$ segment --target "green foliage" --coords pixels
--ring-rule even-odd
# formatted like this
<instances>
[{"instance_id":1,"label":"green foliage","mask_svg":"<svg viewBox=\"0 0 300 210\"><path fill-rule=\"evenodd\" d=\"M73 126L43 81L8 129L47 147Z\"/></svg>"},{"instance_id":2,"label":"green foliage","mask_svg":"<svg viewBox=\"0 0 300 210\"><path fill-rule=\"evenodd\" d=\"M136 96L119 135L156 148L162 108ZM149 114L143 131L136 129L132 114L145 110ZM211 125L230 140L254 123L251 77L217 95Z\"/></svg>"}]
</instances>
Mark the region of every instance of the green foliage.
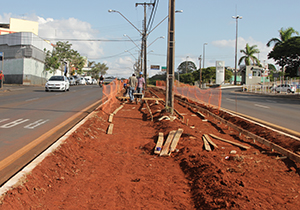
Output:
<instances>
[{"instance_id":1,"label":"green foliage","mask_svg":"<svg viewBox=\"0 0 300 210\"><path fill-rule=\"evenodd\" d=\"M191 61L186 61L182 62L178 67L177 69L181 75L182 74L190 73L196 70L197 69L195 63Z\"/></svg>"},{"instance_id":2,"label":"green foliage","mask_svg":"<svg viewBox=\"0 0 300 210\"><path fill-rule=\"evenodd\" d=\"M44 49L45 53L46 53L45 62L45 69L46 71L50 71L50 73L51 73L57 69L59 68L60 64L59 58L54 54L49 51L50 50L46 51L46 49Z\"/></svg>"},{"instance_id":3,"label":"green foliage","mask_svg":"<svg viewBox=\"0 0 300 210\"><path fill-rule=\"evenodd\" d=\"M245 63L246 67L247 66L251 65L251 60L252 62L252 64L255 65L260 66L260 61L253 55L258 53L261 52L257 49L257 45L249 46L249 45L247 42L245 49L246 50L241 50L239 51L245 55L243 56L239 59L239 63L238 64L240 65L244 59Z\"/></svg>"},{"instance_id":4,"label":"green foliage","mask_svg":"<svg viewBox=\"0 0 300 210\"><path fill-rule=\"evenodd\" d=\"M277 65L279 65L282 67L286 67L286 72L288 76L293 77L297 75L297 70L300 65L300 37L293 37L283 43L274 47L272 51L268 54L268 58L271 59L271 58L275 60Z\"/></svg>"},{"instance_id":5,"label":"green foliage","mask_svg":"<svg viewBox=\"0 0 300 210\"><path fill-rule=\"evenodd\" d=\"M163 74L157 74L148 79L148 82L146 83L153 85L155 85L157 80L160 81L166 81L166 72L161 73Z\"/></svg>"},{"instance_id":6,"label":"green foliage","mask_svg":"<svg viewBox=\"0 0 300 210\"><path fill-rule=\"evenodd\" d=\"M101 63L100 62L95 64L94 65L92 68L91 72L90 72L92 77L95 78L99 77L99 74L104 75L105 75L107 70L110 69L105 65L107 64Z\"/></svg>"},{"instance_id":7,"label":"green foliage","mask_svg":"<svg viewBox=\"0 0 300 210\"><path fill-rule=\"evenodd\" d=\"M291 27L290 27L286 29L281 28L279 31L279 34L280 38L278 39L279 38L274 38L270 39L268 43L266 44L268 48L269 47L270 47L273 42L274 44L274 48L287 41L291 38L292 38L292 35L295 34L299 35L298 31L296 31Z\"/></svg>"}]
</instances>

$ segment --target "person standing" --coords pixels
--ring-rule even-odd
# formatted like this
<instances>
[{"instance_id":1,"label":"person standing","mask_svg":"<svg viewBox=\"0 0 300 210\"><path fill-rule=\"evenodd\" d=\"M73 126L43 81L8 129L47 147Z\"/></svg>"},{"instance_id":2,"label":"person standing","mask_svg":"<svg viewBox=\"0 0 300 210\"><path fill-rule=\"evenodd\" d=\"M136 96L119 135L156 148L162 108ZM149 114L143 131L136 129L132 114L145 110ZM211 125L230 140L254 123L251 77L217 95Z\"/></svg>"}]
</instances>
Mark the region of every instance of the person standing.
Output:
<instances>
[{"instance_id":1,"label":"person standing","mask_svg":"<svg viewBox=\"0 0 300 210\"><path fill-rule=\"evenodd\" d=\"M3 83L4 79L4 75L2 69L0 72L0 88L2 88Z\"/></svg>"},{"instance_id":2,"label":"person standing","mask_svg":"<svg viewBox=\"0 0 300 210\"><path fill-rule=\"evenodd\" d=\"M139 75L137 89L137 93L142 93L143 89L144 91L145 85L145 79L143 77L143 73L141 72L140 71Z\"/></svg>"},{"instance_id":3,"label":"person standing","mask_svg":"<svg viewBox=\"0 0 300 210\"><path fill-rule=\"evenodd\" d=\"M134 101L134 97L133 93L134 93L137 86L138 81L136 77L135 78L135 74L132 74L131 78L130 76L129 79L128 83L129 85L129 92L130 102L133 102Z\"/></svg>"}]
</instances>

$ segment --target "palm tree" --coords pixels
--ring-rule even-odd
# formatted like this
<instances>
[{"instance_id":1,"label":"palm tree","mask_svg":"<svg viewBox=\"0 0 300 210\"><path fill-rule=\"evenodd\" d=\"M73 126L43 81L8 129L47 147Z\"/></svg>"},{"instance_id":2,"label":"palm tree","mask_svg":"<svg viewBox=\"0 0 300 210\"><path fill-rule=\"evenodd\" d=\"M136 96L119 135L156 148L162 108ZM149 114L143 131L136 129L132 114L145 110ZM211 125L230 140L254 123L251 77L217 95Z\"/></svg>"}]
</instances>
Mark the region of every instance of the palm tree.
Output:
<instances>
[{"instance_id":1,"label":"palm tree","mask_svg":"<svg viewBox=\"0 0 300 210\"><path fill-rule=\"evenodd\" d=\"M285 42L292 37L293 34L295 34L299 35L299 32L294 30L292 27L290 27L284 30L282 27L279 31L280 37L280 39L276 38L274 38L270 39L268 43L266 44L268 48L269 47L270 47L272 43L274 43L274 47L275 47Z\"/></svg>"},{"instance_id":2,"label":"palm tree","mask_svg":"<svg viewBox=\"0 0 300 210\"><path fill-rule=\"evenodd\" d=\"M251 60L254 66L255 64L259 66L260 66L260 62L254 55L254 54L259 53L261 52L257 49L257 45L249 46L247 42L245 49L246 50L240 50L240 52L246 54L240 58L239 61L239 66L244 59L245 63L246 66L251 65Z\"/></svg>"}]
</instances>

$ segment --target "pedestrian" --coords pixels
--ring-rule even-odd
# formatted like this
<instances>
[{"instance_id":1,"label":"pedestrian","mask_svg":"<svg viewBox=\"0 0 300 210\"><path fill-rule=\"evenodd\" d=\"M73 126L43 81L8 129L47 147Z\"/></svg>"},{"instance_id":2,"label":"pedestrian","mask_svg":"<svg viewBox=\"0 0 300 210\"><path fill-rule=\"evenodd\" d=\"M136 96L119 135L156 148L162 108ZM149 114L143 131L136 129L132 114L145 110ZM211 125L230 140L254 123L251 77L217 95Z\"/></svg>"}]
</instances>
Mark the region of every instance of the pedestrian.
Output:
<instances>
[{"instance_id":1,"label":"pedestrian","mask_svg":"<svg viewBox=\"0 0 300 210\"><path fill-rule=\"evenodd\" d=\"M138 81L135 75L136 74L132 74L131 78L130 76L129 79L128 83L129 87L129 92L130 102L133 102L134 101L134 97L133 93L135 92L137 85Z\"/></svg>"},{"instance_id":2,"label":"pedestrian","mask_svg":"<svg viewBox=\"0 0 300 210\"><path fill-rule=\"evenodd\" d=\"M4 79L4 75L2 69L0 72L0 88L2 88L3 83Z\"/></svg>"},{"instance_id":3,"label":"pedestrian","mask_svg":"<svg viewBox=\"0 0 300 210\"><path fill-rule=\"evenodd\" d=\"M142 93L143 89L144 91L145 85L145 79L143 77L143 73L141 72L140 71L139 75L137 89L137 93Z\"/></svg>"}]
</instances>

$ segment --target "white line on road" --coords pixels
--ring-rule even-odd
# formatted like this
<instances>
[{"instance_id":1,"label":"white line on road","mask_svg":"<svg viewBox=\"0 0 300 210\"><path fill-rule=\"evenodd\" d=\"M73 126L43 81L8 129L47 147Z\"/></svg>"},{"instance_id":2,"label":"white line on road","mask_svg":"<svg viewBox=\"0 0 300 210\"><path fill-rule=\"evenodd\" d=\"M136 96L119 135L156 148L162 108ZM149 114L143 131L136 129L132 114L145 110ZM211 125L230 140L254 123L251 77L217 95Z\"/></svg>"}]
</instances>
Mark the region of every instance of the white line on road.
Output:
<instances>
[{"instance_id":1,"label":"white line on road","mask_svg":"<svg viewBox=\"0 0 300 210\"><path fill-rule=\"evenodd\" d=\"M261 107L262 108L269 109L270 107L258 104L254 104L254 106Z\"/></svg>"},{"instance_id":2,"label":"white line on road","mask_svg":"<svg viewBox=\"0 0 300 210\"><path fill-rule=\"evenodd\" d=\"M266 100L266 102L277 103L276 101L270 100Z\"/></svg>"},{"instance_id":3,"label":"white line on road","mask_svg":"<svg viewBox=\"0 0 300 210\"><path fill-rule=\"evenodd\" d=\"M236 101L233 99L226 98L226 100L234 102Z\"/></svg>"},{"instance_id":4,"label":"white line on road","mask_svg":"<svg viewBox=\"0 0 300 210\"><path fill-rule=\"evenodd\" d=\"M34 98L30 99L24 100L28 102L29 101L31 101L39 99L40 98Z\"/></svg>"}]
</instances>

